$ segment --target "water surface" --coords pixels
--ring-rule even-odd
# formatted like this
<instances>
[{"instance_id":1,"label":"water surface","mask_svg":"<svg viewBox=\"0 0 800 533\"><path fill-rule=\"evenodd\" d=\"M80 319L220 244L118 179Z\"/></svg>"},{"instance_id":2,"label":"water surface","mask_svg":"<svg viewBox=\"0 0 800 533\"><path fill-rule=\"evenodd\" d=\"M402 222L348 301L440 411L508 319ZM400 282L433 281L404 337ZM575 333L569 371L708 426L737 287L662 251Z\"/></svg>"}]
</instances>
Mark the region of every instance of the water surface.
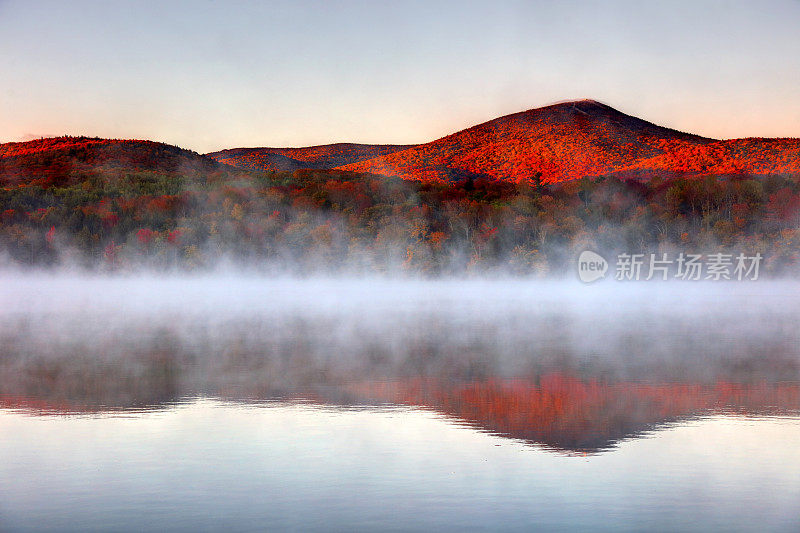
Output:
<instances>
[{"instance_id":1,"label":"water surface","mask_svg":"<svg viewBox=\"0 0 800 533\"><path fill-rule=\"evenodd\" d=\"M798 286L788 283L682 285L609 283L597 286L517 281L431 281L269 280L240 277L173 279L17 276L0 288L0 531L395 530L797 530L800 526L800 347Z\"/></svg>"}]
</instances>

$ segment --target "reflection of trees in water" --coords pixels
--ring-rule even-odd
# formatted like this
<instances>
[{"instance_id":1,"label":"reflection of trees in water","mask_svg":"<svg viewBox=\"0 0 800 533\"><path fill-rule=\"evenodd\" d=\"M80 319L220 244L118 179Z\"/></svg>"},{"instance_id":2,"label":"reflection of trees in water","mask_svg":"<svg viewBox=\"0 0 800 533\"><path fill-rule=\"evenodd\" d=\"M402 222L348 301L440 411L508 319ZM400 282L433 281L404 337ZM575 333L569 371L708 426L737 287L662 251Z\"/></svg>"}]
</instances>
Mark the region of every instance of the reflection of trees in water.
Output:
<instances>
[{"instance_id":1,"label":"reflection of trees in water","mask_svg":"<svg viewBox=\"0 0 800 533\"><path fill-rule=\"evenodd\" d=\"M465 421L481 429L562 449L596 451L669 421L724 410L752 415L800 409L797 346L780 339L726 355L710 344L704 352L651 355L644 351L640 337L630 341L629 350L636 356L614 357L556 340L557 332L541 343L525 336L503 340L486 324L464 334L462 325L434 319L392 324L391 331L344 325L332 320L289 317L275 324L258 320L152 327L140 323L94 336L36 337L26 328L4 330L0 368L1 406L34 412L89 413L164 407L187 398L202 396L241 400L302 397L333 405L366 405L385 402L428 407Z\"/></svg>"}]
</instances>

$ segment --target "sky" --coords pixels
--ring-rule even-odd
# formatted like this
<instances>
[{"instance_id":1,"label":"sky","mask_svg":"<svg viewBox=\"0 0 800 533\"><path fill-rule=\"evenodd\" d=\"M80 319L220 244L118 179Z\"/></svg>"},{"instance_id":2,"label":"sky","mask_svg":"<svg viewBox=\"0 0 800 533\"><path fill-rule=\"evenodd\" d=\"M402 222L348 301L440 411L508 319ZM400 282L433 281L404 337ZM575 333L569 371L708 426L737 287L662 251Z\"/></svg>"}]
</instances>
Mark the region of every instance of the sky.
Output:
<instances>
[{"instance_id":1,"label":"sky","mask_svg":"<svg viewBox=\"0 0 800 533\"><path fill-rule=\"evenodd\" d=\"M489 1L291 1L287 2L71 1L0 0L0 143L63 134L157 140L201 152L241 146L300 146L335 142L422 143L499 116L570 99L592 98L651 122L715 138L754 136L800 137L800 0L651 2Z\"/></svg>"}]
</instances>

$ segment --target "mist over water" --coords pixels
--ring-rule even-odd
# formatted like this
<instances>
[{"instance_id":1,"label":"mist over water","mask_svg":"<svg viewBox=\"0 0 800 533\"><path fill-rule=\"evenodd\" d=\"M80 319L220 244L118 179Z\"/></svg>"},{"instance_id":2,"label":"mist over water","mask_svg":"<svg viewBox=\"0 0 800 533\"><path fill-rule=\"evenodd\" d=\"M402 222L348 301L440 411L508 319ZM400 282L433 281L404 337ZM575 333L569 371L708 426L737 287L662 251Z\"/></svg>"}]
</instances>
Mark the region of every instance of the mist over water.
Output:
<instances>
[{"instance_id":1,"label":"mist over water","mask_svg":"<svg viewBox=\"0 0 800 533\"><path fill-rule=\"evenodd\" d=\"M0 530L139 530L388 529L437 530L546 528L730 530L756 528L751 509L762 509L760 522L775 530L796 530L800 489L796 451L800 441L800 303L796 281L685 283L543 281L504 279L271 278L237 274L205 276L105 276L12 273L0 279L0 477L13 481L0 489Z\"/></svg>"}]
</instances>

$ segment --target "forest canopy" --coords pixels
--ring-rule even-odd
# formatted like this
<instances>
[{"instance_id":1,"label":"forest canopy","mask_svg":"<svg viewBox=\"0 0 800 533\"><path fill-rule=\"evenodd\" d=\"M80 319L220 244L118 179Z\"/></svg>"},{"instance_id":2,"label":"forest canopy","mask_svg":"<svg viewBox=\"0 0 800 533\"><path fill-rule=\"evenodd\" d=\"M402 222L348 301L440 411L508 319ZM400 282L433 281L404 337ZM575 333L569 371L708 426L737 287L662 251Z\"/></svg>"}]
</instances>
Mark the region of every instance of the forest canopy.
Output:
<instances>
[{"instance_id":1,"label":"forest canopy","mask_svg":"<svg viewBox=\"0 0 800 533\"><path fill-rule=\"evenodd\" d=\"M415 273L429 275L496 272L537 276L571 274L576 256L587 249L609 253L712 252L763 254L762 273L775 276L795 274L800 258L800 186L794 176L741 176L628 180L599 176L546 185L534 179L519 183L468 177L446 182L426 182L337 170L296 170L292 172L261 172L233 169L224 165L123 166L65 165L57 172L26 179L4 179L0 195L0 245L6 264L55 268L60 265L96 270L124 271L138 268L200 270L226 265L264 271L300 273L331 272Z\"/></svg>"}]
</instances>

